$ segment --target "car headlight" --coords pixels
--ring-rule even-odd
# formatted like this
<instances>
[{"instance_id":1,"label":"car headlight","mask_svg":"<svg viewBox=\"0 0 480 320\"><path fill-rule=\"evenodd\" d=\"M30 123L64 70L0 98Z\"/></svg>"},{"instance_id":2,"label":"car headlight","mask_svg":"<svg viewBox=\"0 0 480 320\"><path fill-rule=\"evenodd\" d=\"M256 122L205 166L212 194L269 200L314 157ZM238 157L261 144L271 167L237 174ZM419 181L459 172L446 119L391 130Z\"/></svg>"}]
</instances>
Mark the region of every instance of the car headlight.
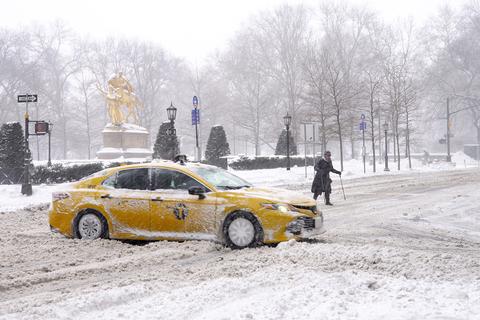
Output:
<instances>
[{"instance_id":1,"label":"car headlight","mask_svg":"<svg viewBox=\"0 0 480 320\"><path fill-rule=\"evenodd\" d=\"M293 207L287 204L279 204L267 203L263 203L262 205L263 207L271 210L275 210L279 211L283 213L287 213L288 212L293 211L297 212L299 210L297 210Z\"/></svg>"}]
</instances>

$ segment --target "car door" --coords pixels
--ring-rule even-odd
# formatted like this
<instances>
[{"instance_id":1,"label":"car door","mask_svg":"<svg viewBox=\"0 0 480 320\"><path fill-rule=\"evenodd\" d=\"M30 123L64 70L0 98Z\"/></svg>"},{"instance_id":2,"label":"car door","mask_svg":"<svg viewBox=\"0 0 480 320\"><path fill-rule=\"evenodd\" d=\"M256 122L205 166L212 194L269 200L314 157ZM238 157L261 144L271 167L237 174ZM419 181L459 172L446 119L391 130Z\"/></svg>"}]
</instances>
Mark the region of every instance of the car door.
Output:
<instances>
[{"instance_id":1,"label":"car door","mask_svg":"<svg viewBox=\"0 0 480 320\"><path fill-rule=\"evenodd\" d=\"M165 168L153 168L152 171L153 198L159 199L156 201L151 201L151 224L152 232L157 232L164 233L166 238L177 239L214 239L215 235L215 224L216 198L208 195L208 191L203 200L197 195L190 195L187 189L193 186L198 186L204 188L209 191L204 185L192 177L182 172L176 170Z\"/></svg>"},{"instance_id":2,"label":"car door","mask_svg":"<svg viewBox=\"0 0 480 320\"><path fill-rule=\"evenodd\" d=\"M118 171L115 175L104 181L103 185L105 187L100 196L100 200L103 204L105 211L109 214L112 226L111 234L115 237L136 238L149 238L148 233L150 229L150 201L151 197L149 189L149 173L148 168L132 168Z\"/></svg>"}]
</instances>

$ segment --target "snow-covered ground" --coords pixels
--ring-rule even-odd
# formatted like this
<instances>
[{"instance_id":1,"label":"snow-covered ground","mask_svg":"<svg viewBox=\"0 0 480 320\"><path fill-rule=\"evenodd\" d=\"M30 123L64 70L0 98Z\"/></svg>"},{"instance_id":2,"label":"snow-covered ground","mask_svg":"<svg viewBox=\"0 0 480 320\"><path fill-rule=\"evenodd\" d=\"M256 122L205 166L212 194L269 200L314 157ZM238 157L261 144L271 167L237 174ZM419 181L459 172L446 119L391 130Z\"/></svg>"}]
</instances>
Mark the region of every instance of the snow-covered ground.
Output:
<instances>
[{"instance_id":1,"label":"snow-covered ground","mask_svg":"<svg viewBox=\"0 0 480 320\"><path fill-rule=\"evenodd\" d=\"M16 196L12 191L7 197L15 204L7 206L3 200L9 188L2 187L0 196L2 200L0 243L0 319L299 319L480 319L480 172L478 168L447 167L439 165L396 172L363 175L360 163L347 162L343 181L347 198L343 200L338 178L334 175L333 207L320 206L324 211L327 233L311 242L287 242L277 246L232 251L212 242L154 242L142 244L109 240L87 241L67 239L50 233L47 218L47 206L38 203L49 201L51 189L60 187L38 187L36 206L12 211L23 206L17 199L32 199ZM304 168L292 168L291 172L281 169L235 172L253 182L302 191L309 195L311 176L305 181Z\"/></svg>"}]
</instances>

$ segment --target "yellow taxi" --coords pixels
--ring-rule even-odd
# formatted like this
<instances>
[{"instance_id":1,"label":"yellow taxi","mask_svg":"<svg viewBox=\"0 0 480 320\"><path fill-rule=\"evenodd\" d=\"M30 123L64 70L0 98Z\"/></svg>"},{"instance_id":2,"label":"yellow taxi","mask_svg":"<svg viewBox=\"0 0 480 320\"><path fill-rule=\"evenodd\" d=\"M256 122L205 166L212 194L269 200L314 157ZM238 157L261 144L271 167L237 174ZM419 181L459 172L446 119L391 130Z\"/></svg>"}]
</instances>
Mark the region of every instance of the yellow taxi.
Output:
<instances>
[{"instance_id":1,"label":"yellow taxi","mask_svg":"<svg viewBox=\"0 0 480 320\"><path fill-rule=\"evenodd\" d=\"M196 163L176 163L169 161L129 165L103 170L72 184L62 192L53 192L49 221L52 230L70 237L85 239L107 238L114 239L149 240L186 240L191 239L217 241L236 249L309 237L323 233L323 217L314 200L288 190L255 187L246 181L225 170L212 166Z\"/></svg>"}]
</instances>

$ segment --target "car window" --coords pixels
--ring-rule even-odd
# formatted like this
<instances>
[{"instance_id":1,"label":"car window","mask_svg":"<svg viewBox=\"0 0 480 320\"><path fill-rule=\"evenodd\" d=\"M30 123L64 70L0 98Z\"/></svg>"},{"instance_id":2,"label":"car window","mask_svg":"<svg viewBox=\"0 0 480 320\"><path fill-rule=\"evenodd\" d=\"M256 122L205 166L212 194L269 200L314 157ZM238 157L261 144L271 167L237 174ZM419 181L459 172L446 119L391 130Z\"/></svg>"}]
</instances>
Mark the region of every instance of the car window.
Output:
<instances>
[{"instance_id":1,"label":"car window","mask_svg":"<svg viewBox=\"0 0 480 320\"><path fill-rule=\"evenodd\" d=\"M131 169L119 171L116 179L115 188L120 189L145 190L146 190L148 186L148 168L139 168L137 169Z\"/></svg>"},{"instance_id":2,"label":"car window","mask_svg":"<svg viewBox=\"0 0 480 320\"><path fill-rule=\"evenodd\" d=\"M206 189L204 185L199 182L191 177L183 173L176 171L167 169L163 169L155 168L152 173L153 185L153 190L166 189L175 189L186 190L193 186L202 187Z\"/></svg>"},{"instance_id":3,"label":"car window","mask_svg":"<svg viewBox=\"0 0 480 320\"><path fill-rule=\"evenodd\" d=\"M116 178L117 174L115 173L103 181L102 185L111 188L115 188Z\"/></svg>"}]
</instances>

